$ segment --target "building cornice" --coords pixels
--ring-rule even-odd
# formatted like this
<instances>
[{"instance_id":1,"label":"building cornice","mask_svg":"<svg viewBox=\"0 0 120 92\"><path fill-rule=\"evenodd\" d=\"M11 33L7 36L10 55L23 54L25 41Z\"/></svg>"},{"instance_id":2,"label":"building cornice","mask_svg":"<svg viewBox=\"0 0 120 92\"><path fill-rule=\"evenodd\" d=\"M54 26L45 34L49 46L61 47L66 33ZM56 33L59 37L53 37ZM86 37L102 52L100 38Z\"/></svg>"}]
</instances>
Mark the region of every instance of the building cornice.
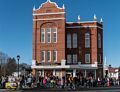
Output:
<instances>
[{"instance_id":1,"label":"building cornice","mask_svg":"<svg viewBox=\"0 0 120 92\"><path fill-rule=\"evenodd\" d=\"M54 15L61 14L65 14L65 12L58 12L54 13L40 13L36 14L38 13L33 13L33 16L37 16L46 15Z\"/></svg>"},{"instance_id":2,"label":"building cornice","mask_svg":"<svg viewBox=\"0 0 120 92\"><path fill-rule=\"evenodd\" d=\"M36 65L31 66L34 70L34 68L39 69L64 69L62 68L67 69L97 69L98 68L97 64L82 64L78 65L40 65L36 66Z\"/></svg>"},{"instance_id":3,"label":"building cornice","mask_svg":"<svg viewBox=\"0 0 120 92\"><path fill-rule=\"evenodd\" d=\"M65 28L95 28L104 29L102 27L96 26L70 26Z\"/></svg>"},{"instance_id":4,"label":"building cornice","mask_svg":"<svg viewBox=\"0 0 120 92\"><path fill-rule=\"evenodd\" d=\"M33 21L37 21L46 20L65 20L65 18L46 18L44 19L33 19Z\"/></svg>"},{"instance_id":5,"label":"building cornice","mask_svg":"<svg viewBox=\"0 0 120 92\"><path fill-rule=\"evenodd\" d=\"M98 21L80 21L80 23L93 23ZM69 24L77 23L79 22L65 22Z\"/></svg>"}]
</instances>

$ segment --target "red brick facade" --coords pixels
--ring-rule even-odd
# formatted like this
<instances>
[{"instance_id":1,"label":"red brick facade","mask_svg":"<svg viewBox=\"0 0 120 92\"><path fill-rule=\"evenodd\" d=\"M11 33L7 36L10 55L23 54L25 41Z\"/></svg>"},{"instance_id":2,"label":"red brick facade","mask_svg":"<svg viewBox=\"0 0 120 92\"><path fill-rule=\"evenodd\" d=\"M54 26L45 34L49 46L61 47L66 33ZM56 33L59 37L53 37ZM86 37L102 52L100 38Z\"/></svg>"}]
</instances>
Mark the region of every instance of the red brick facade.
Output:
<instances>
[{"instance_id":1,"label":"red brick facade","mask_svg":"<svg viewBox=\"0 0 120 92\"><path fill-rule=\"evenodd\" d=\"M38 65L38 67L44 65L54 65L54 63L57 67L57 64L60 65L62 60L66 60L66 65L67 63L67 54L77 54L77 62L81 62L81 67L83 63L84 66L88 65L88 62L86 65L85 60L85 55L86 53L90 53L90 61L89 65L91 68L92 64L96 64L96 62L98 62L98 55L101 55L101 62L98 63L96 68L96 77L102 77L103 71L103 28L102 23L98 23L96 20L85 22L81 22L81 21L74 23L76 22L70 23L71 22L66 22L64 5L61 9L57 5L57 4L48 0L47 2L43 3L39 9L34 9L33 12L33 59L36 65ZM57 28L57 42L55 43L53 43L53 38L52 40L53 34L51 31L51 42L49 43L47 43L46 36L47 38L46 31L45 32L45 43L41 43L41 29L44 28ZM46 51L51 51L56 50L57 52L57 60L56 65L53 61L52 53L51 56L51 62L47 62L46 59L45 60L45 62L41 62L41 50ZM72 35L73 33L77 33L77 48L67 48L67 34L71 34ZM90 48L85 48L85 33L88 32L90 33ZM101 48L98 48L98 32L101 36ZM33 67L32 66L34 75L35 73L37 68ZM66 68L61 68L60 70L63 74L63 70L66 71ZM42 70L43 68L39 68L39 70ZM72 68L71 68L67 70L72 70ZM47 57L45 53L45 58L46 58ZM85 70L84 69L83 67L81 70ZM46 68L44 68L44 70L46 70ZM79 71L80 71L79 67L78 70ZM87 69L89 69L90 68L84 68ZM71 43L73 44L72 40ZM91 70L95 70L93 69L91 69ZM55 69L57 69L56 67Z\"/></svg>"},{"instance_id":2,"label":"red brick facade","mask_svg":"<svg viewBox=\"0 0 120 92\"><path fill-rule=\"evenodd\" d=\"M63 13L64 14L60 14L42 15L35 16L34 15L33 20L36 20L33 23L33 59L38 61L36 62L39 63L40 63L40 50L42 49L46 51L47 50L53 51L55 49L57 50L59 54L58 55L58 62L62 61L61 60L61 59L65 59L65 53L64 55L65 51L65 14ZM43 28L57 28L57 34L58 38L57 40L57 44L55 43L46 43L42 44L40 38L41 40L40 33L40 29ZM41 7L41 9L34 11L33 10L33 14L49 13L64 12L64 9L59 9L55 6L56 5L49 2L47 2L47 3L42 6L44 7ZM51 37L53 37L53 34L51 34ZM40 21L37 21L38 18L38 20L41 19ZM53 20L50 19L54 18L53 19ZM59 19L60 18L62 19Z\"/></svg>"}]
</instances>

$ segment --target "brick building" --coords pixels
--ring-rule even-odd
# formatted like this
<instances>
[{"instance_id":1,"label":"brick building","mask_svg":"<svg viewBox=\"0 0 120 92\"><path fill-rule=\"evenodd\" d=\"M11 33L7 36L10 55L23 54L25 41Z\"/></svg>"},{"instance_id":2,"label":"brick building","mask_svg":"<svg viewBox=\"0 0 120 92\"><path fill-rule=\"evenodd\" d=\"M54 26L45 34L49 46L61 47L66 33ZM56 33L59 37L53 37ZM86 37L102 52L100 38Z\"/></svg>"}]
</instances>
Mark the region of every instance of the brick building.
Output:
<instances>
[{"instance_id":1,"label":"brick building","mask_svg":"<svg viewBox=\"0 0 120 92\"><path fill-rule=\"evenodd\" d=\"M74 76L78 75L87 77L92 76L95 78L99 77L103 78L103 31L102 18L100 22L97 22L97 19L95 15L94 16L93 21L83 21L85 22L80 21L80 16L78 16L78 21L76 22L66 22L65 11L65 7L60 8L55 2L50 2L52 1L48 0L46 2L41 5L38 9L33 8L33 57L32 64L33 74L36 75L40 75L45 76L54 75L62 77L65 76L65 77L71 74Z\"/></svg>"}]
</instances>

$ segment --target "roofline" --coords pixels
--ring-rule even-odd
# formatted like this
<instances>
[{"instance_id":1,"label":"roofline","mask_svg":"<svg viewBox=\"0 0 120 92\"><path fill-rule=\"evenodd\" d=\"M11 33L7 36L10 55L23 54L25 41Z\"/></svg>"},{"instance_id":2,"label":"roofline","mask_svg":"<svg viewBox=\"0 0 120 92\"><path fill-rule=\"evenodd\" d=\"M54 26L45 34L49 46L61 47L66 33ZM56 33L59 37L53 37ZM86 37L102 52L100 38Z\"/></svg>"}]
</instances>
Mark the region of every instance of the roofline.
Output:
<instances>
[{"instance_id":1,"label":"roofline","mask_svg":"<svg viewBox=\"0 0 120 92\"><path fill-rule=\"evenodd\" d=\"M91 23L96 22L98 21L80 21L80 23ZM77 22L65 22L68 23L79 23Z\"/></svg>"},{"instance_id":2,"label":"roofline","mask_svg":"<svg viewBox=\"0 0 120 92\"><path fill-rule=\"evenodd\" d=\"M70 26L65 28L68 28L66 29L71 28L95 28L104 29L102 27L96 26Z\"/></svg>"},{"instance_id":3,"label":"roofline","mask_svg":"<svg viewBox=\"0 0 120 92\"><path fill-rule=\"evenodd\" d=\"M69 24L78 23L78 24L81 23L98 23L102 25L103 24L97 21L82 21L78 22L65 22Z\"/></svg>"},{"instance_id":4,"label":"roofline","mask_svg":"<svg viewBox=\"0 0 120 92\"><path fill-rule=\"evenodd\" d=\"M39 7L40 8L35 9L35 6L33 7L33 11L37 11L38 10L45 4L49 2L50 3L55 4L55 6L59 9L64 9L64 7L60 8L62 7L59 7L57 3L53 2L52 2L49 0L45 1L47 2L42 3Z\"/></svg>"}]
</instances>

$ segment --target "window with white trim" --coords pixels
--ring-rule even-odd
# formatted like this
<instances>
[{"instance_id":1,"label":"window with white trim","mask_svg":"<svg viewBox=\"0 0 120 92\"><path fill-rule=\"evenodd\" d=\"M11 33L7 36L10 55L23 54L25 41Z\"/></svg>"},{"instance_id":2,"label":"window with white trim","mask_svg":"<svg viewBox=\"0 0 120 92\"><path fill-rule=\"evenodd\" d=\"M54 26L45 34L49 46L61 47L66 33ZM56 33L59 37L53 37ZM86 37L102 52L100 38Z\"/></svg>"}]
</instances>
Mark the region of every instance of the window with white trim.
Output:
<instances>
[{"instance_id":1,"label":"window with white trim","mask_svg":"<svg viewBox=\"0 0 120 92\"><path fill-rule=\"evenodd\" d=\"M90 48L90 33L85 33L85 48Z\"/></svg>"},{"instance_id":2,"label":"window with white trim","mask_svg":"<svg viewBox=\"0 0 120 92\"><path fill-rule=\"evenodd\" d=\"M102 34L98 33L98 48L101 48L101 35Z\"/></svg>"},{"instance_id":3,"label":"window with white trim","mask_svg":"<svg viewBox=\"0 0 120 92\"><path fill-rule=\"evenodd\" d=\"M53 61L56 62L57 62L57 51L55 49L53 52Z\"/></svg>"},{"instance_id":4,"label":"window with white trim","mask_svg":"<svg viewBox=\"0 0 120 92\"><path fill-rule=\"evenodd\" d=\"M46 29L47 35L47 43L50 43L51 41L51 29L49 28Z\"/></svg>"},{"instance_id":5,"label":"window with white trim","mask_svg":"<svg viewBox=\"0 0 120 92\"><path fill-rule=\"evenodd\" d=\"M90 54L85 54L85 63L90 63Z\"/></svg>"},{"instance_id":6,"label":"window with white trim","mask_svg":"<svg viewBox=\"0 0 120 92\"><path fill-rule=\"evenodd\" d=\"M77 33L73 33L73 48L77 48Z\"/></svg>"},{"instance_id":7,"label":"window with white trim","mask_svg":"<svg viewBox=\"0 0 120 92\"><path fill-rule=\"evenodd\" d=\"M53 28L52 27L51 32L53 32L53 43L56 43L57 41L57 28Z\"/></svg>"},{"instance_id":8,"label":"window with white trim","mask_svg":"<svg viewBox=\"0 0 120 92\"><path fill-rule=\"evenodd\" d=\"M71 34L67 34L67 48L71 48Z\"/></svg>"},{"instance_id":9,"label":"window with white trim","mask_svg":"<svg viewBox=\"0 0 120 92\"><path fill-rule=\"evenodd\" d=\"M73 63L77 63L77 54L73 54Z\"/></svg>"},{"instance_id":10,"label":"window with white trim","mask_svg":"<svg viewBox=\"0 0 120 92\"><path fill-rule=\"evenodd\" d=\"M67 64L71 64L72 62L72 55L68 54L67 57Z\"/></svg>"},{"instance_id":11,"label":"window with white trim","mask_svg":"<svg viewBox=\"0 0 120 92\"><path fill-rule=\"evenodd\" d=\"M43 28L41 28L41 43L45 43L45 29Z\"/></svg>"},{"instance_id":12,"label":"window with white trim","mask_svg":"<svg viewBox=\"0 0 120 92\"><path fill-rule=\"evenodd\" d=\"M39 58L41 58L41 62L45 62L45 51L41 51L40 55L41 53L41 57Z\"/></svg>"},{"instance_id":13,"label":"window with white trim","mask_svg":"<svg viewBox=\"0 0 120 92\"><path fill-rule=\"evenodd\" d=\"M102 63L101 62L101 54L98 54L98 64Z\"/></svg>"},{"instance_id":14,"label":"window with white trim","mask_svg":"<svg viewBox=\"0 0 120 92\"><path fill-rule=\"evenodd\" d=\"M47 62L50 62L51 60L51 52L49 51L47 51Z\"/></svg>"}]
</instances>

